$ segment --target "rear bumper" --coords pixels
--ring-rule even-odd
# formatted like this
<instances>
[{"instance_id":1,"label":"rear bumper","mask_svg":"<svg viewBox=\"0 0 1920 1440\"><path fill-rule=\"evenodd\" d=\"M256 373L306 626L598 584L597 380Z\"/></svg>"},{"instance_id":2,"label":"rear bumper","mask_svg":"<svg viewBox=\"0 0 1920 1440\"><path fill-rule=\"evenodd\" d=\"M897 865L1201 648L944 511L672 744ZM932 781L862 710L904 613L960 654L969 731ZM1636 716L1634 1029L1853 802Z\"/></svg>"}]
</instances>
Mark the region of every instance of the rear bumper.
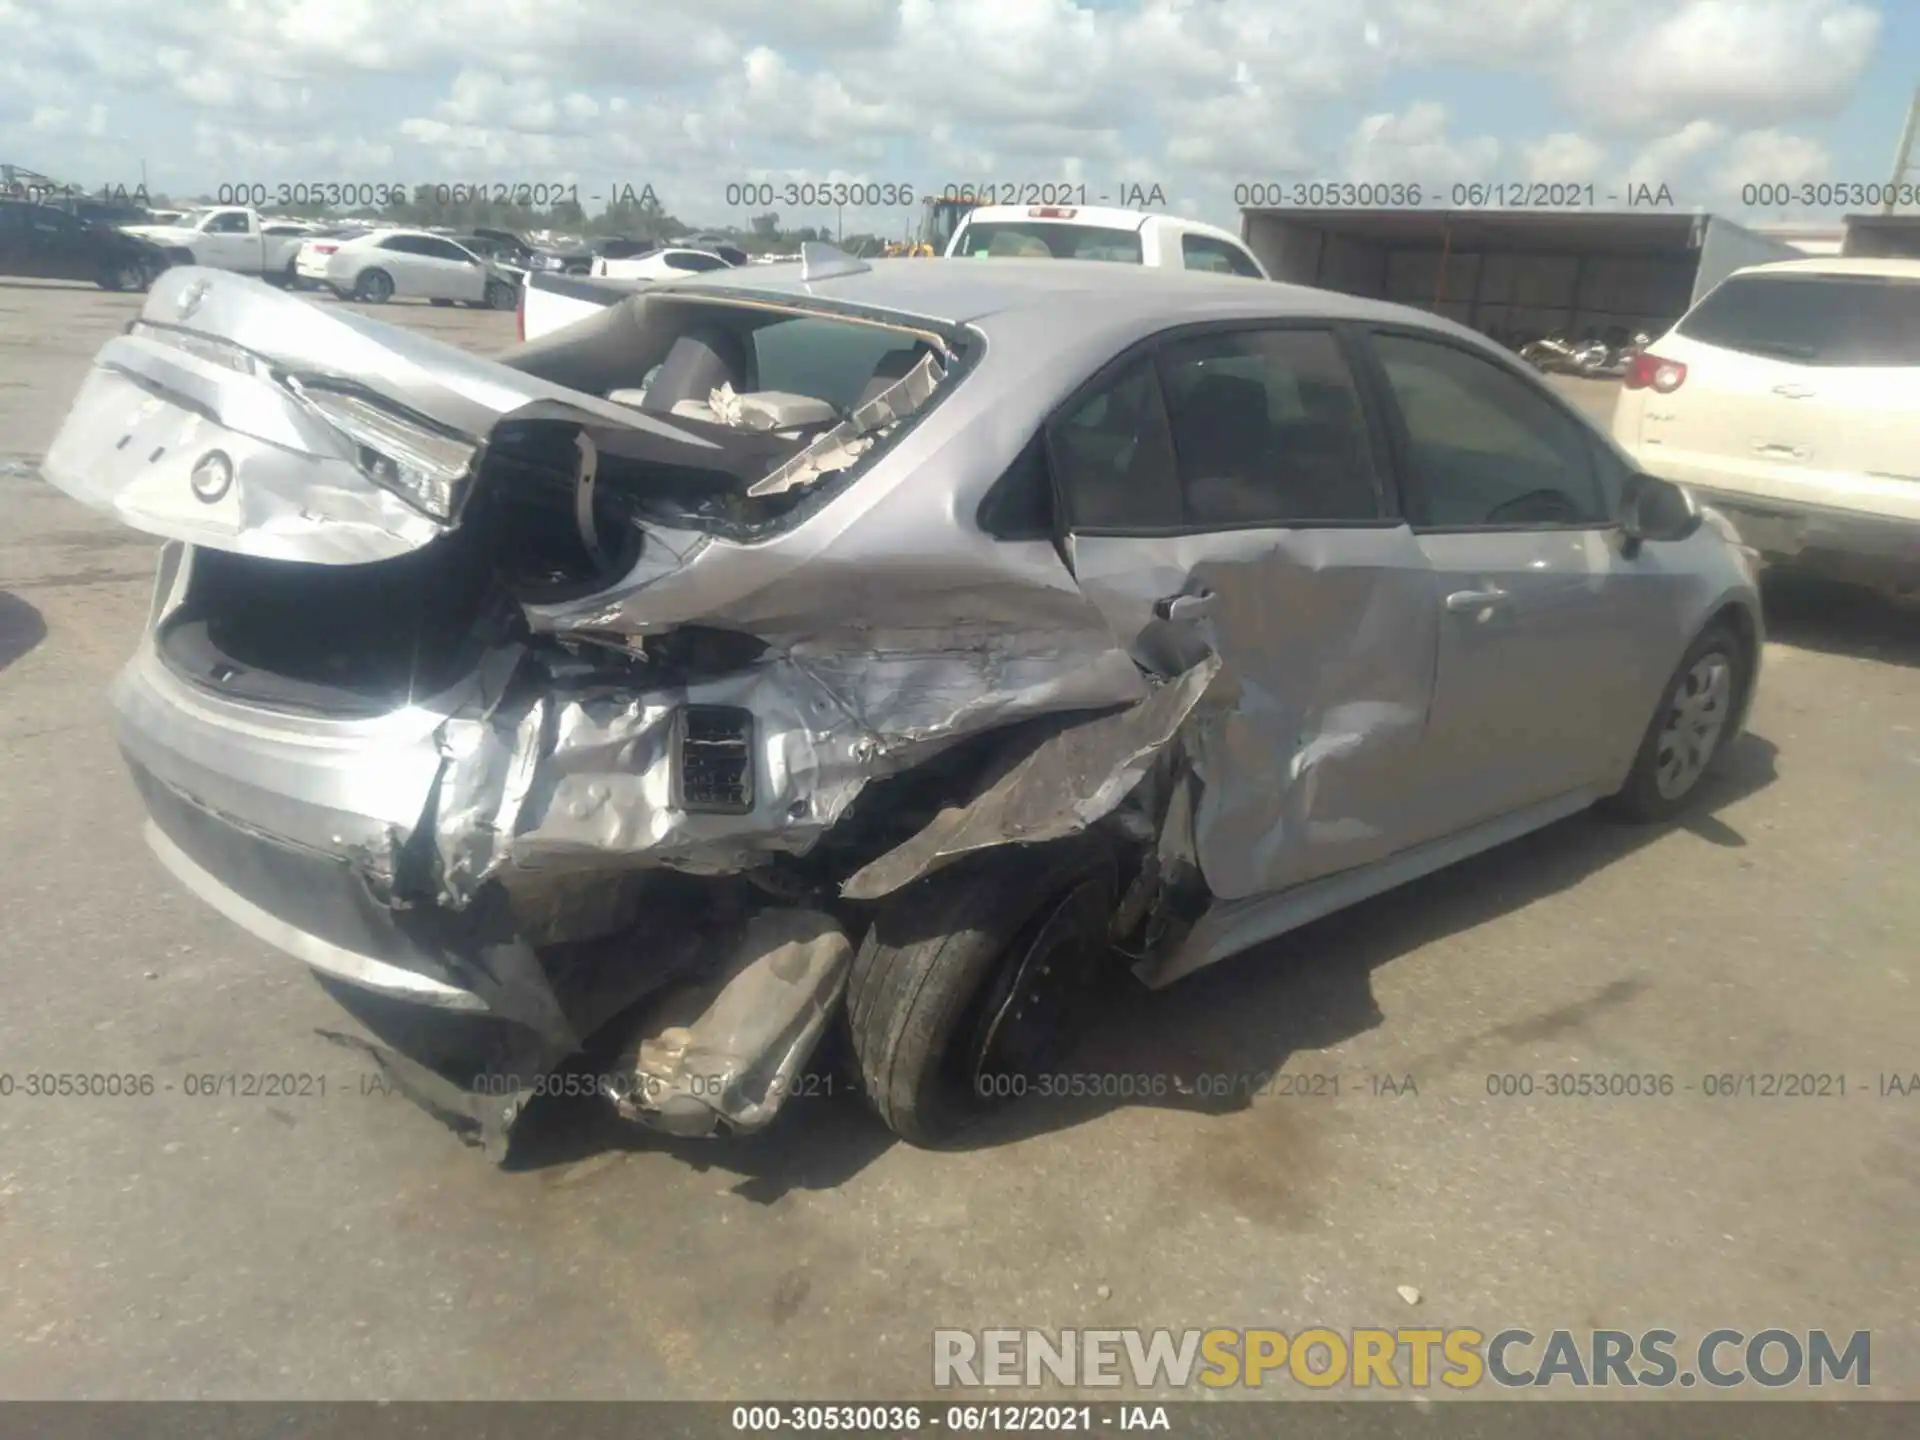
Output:
<instances>
[{"instance_id":1,"label":"rear bumper","mask_svg":"<svg viewBox=\"0 0 1920 1440\"><path fill-rule=\"evenodd\" d=\"M1718 489L1687 482L1687 487L1703 502L1724 514L1747 544L1771 562L1817 563L1824 559L1857 559L1876 569L1920 573L1920 521Z\"/></svg>"}]
</instances>

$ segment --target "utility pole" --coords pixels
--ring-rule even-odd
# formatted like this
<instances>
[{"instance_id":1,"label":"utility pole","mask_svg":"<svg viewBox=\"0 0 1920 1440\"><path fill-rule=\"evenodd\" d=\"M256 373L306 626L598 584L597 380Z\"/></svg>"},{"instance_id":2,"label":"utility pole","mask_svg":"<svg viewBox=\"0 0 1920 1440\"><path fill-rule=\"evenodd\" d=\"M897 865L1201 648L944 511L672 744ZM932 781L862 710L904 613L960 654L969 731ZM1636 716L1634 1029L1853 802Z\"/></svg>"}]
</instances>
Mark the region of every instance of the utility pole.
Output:
<instances>
[{"instance_id":1,"label":"utility pole","mask_svg":"<svg viewBox=\"0 0 1920 1440\"><path fill-rule=\"evenodd\" d=\"M1896 156L1892 175L1883 206L1883 214L1893 214L1897 192L1915 170L1914 149L1920 138L1920 87L1916 87L1909 109Z\"/></svg>"}]
</instances>

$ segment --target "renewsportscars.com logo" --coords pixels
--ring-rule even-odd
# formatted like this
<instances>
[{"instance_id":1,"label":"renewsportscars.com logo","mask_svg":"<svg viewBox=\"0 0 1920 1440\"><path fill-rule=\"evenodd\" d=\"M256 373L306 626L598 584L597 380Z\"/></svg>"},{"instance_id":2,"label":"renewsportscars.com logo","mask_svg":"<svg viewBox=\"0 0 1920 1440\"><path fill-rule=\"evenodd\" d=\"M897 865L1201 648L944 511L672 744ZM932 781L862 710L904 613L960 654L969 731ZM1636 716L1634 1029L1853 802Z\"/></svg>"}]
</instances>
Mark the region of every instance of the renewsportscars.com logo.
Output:
<instances>
[{"instance_id":1,"label":"renewsportscars.com logo","mask_svg":"<svg viewBox=\"0 0 1920 1440\"><path fill-rule=\"evenodd\" d=\"M1276 1329L935 1330L933 1338L933 1384L938 1388L1133 1387L1140 1390L1243 1387L1290 1383L1312 1388L1428 1388L1436 1383L1459 1391L1490 1384L1507 1388L1692 1387L1871 1385L1871 1331L1856 1331L1839 1342L1825 1330L1713 1330L1689 1346L1672 1330L1554 1330L1542 1336L1516 1327L1491 1334L1468 1328L1362 1328L1345 1331L1315 1327L1289 1334Z\"/></svg>"}]
</instances>

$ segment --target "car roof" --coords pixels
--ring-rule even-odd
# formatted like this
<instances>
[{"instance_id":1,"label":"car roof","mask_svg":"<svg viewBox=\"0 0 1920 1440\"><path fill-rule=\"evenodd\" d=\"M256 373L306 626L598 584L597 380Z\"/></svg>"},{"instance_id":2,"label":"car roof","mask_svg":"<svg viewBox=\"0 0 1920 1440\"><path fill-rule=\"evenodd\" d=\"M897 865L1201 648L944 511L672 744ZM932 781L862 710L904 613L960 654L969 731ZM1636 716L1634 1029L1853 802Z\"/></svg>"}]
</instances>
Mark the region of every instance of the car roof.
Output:
<instances>
[{"instance_id":1,"label":"car roof","mask_svg":"<svg viewBox=\"0 0 1920 1440\"><path fill-rule=\"evenodd\" d=\"M1244 248L1244 242L1231 231L1205 222L1180 216L1115 207L1060 205L1033 206L1017 205L978 206L963 217L963 225L979 221L991 223L1020 222L1025 223L1067 225L1132 232L1140 232L1151 222L1161 221L1177 225L1183 229L1224 239ZM1061 214L1051 216L1034 212L1057 209Z\"/></svg>"},{"instance_id":2,"label":"car roof","mask_svg":"<svg viewBox=\"0 0 1920 1440\"><path fill-rule=\"evenodd\" d=\"M1763 274L1792 276L1832 275L1911 279L1920 279L1920 259L1902 258L1810 257L1804 260L1773 262L1741 268L1734 275Z\"/></svg>"},{"instance_id":3,"label":"car roof","mask_svg":"<svg viewBox=\"0 0 1920 1440\"><path fill-rule=\"evenodd\" d=\"M950 324L967 324L1012 312L1047 313L1089 325L1124 315L1144 328L1177 325L1184 319L1303 317L1411 322L1489 343L1476 332L1425 311L1318 288L1204 272L1097 261L1013 258L989 261L961 258L904 258L864 260L862 272L804 280L804 265L791 262L735 268L663 283L660 292L720 292L808 302L840 302Z\"/></svg>"},{"instance_id":4,"label":"car roof","mask_svg":"<svg viewBox=\"0 0 1920 1440\"><path fill-rule=\"evenodd\" d=\"M367 232L356 238L369 239L383 239L397 237L428 238L451 241L457 244L461 237L453 233L446 233L411 227L382 227Z\"/></svg>"}]
</instances>

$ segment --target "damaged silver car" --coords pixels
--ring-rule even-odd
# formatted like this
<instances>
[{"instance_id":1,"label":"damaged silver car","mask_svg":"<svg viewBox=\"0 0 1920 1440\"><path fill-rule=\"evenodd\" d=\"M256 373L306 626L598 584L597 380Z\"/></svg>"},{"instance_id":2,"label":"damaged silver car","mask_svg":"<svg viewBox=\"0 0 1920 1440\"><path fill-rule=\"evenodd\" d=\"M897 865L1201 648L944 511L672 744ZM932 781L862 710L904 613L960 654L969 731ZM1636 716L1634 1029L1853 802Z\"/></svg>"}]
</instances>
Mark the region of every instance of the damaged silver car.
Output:
<instances>
[{"instance_id":1,"label":"damaged silver car","mask_svg":"<svg viewBox=\"0 0 1920 1440\"><path fill-rule=\"evenodd\" d=\"M1481 336L1427 314L1317 290L1094 264L855 261L819 246L797 263L665 282L495 361L234 275L179 268L157 282L139 320L102 350L43 468L58 488L166 541L147 634L112 690L119 739L148 808L150 846L180 881L243 928L315 969L373 1032L363 1043L415 1098L497 1153L540 1080L592 1042L620 1058L594 1085L623 1116L678 1135L757 1130L775 1115L831 1026L840 1026L879 1116L909 1141L939 1143L1062 1051L1089 989L1118 956L1155 987L1325 913L1600 802L1644 820L1680 807L1741 726L1757 677L1762 621L1748 557L1681 489L1635 473L1604 436Z\"/></svg>"}]
</instances>

